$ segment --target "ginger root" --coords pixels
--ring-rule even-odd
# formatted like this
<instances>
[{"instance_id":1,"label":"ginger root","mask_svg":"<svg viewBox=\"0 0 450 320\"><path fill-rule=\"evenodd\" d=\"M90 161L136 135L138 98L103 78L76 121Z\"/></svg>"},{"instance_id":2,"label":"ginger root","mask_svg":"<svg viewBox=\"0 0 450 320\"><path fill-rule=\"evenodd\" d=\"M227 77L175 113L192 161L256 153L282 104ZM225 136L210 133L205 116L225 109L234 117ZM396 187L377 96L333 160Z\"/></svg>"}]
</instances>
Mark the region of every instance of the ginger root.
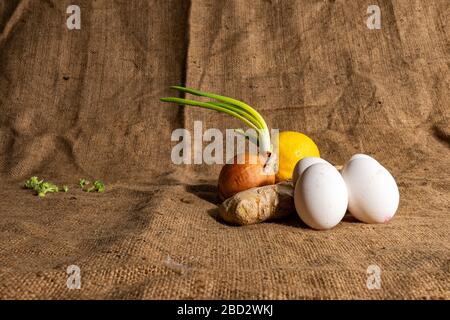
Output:
<instances>
[{"instance_id":1,"label":"ginger root","mask_svg":"<svg viewBox=\"0 0 450 320\"><path fill-rule=\"evenodd\" d=\"M293 198L293 193L294 189L290 181L285 181L274 185L269 185L261 187L252 188L238 193L223 202L219 207L219 216L225 221L232 224L243 225L253 224L273 219L282 218L296 211Z\"/></svg>"}]
</instances>

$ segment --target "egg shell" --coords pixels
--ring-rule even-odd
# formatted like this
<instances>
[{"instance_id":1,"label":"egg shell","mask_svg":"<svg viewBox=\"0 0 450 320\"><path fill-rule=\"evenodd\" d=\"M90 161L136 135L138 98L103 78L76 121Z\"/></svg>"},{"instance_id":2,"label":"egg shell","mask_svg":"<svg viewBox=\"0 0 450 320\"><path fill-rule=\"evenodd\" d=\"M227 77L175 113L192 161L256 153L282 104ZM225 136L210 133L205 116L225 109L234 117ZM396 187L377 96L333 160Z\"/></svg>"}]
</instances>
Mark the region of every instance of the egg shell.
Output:
<instances>
[{"instance_id":1,"label":"egg shell","mask_svg":"<svg viewBox=\"0 0 450 320\"><path fill-rule=\"evenodd\" d=\"M297 212L303 222L312 228L320 230L330 229L337 225L342 219L346 213L348 202L348 195L345 182L336 168L328 163L317 163L308 167L297 181L294 193L294 201Z\"/></svg>"},{"instance_id":2,"label":"egg shell","mask_svg":"<svg viewBox=\"0 0 450 320\"><path fill-rule=\"evenodd\" d=\"M399 202L399 191L394 178L379 162L372 158L355 158L347 163L342 171L342 175L345 181L349 195L349 201L348 210L358 220L368 223L385 223L391 220L398 208Z\"/></svg>"},{"instance_id":3,"label":"egg shell","mask_svg":"<svg viewBox=\"0 0 450 320\"><path fill-rule=\"evenodd\" d=\"M350 159L349 161L356 159L363 158L367 158L375 160L375 159L370 156L366 154L365 154L357 153L359 154L354 154Z\"/></svg>"},{"instance_id":4,"label":"egg shell","mask_svg":"<svg viewBox=\"0 0 450 320\"><path fill-rule=\"evenodd\" d=\"M318 163L328 163L327 161L321 158L317 157L305 157L297 162L294 168L292 176L292 180L294 187L298 179L307 168L312 165Z\"/></svg>"}]
</instances>

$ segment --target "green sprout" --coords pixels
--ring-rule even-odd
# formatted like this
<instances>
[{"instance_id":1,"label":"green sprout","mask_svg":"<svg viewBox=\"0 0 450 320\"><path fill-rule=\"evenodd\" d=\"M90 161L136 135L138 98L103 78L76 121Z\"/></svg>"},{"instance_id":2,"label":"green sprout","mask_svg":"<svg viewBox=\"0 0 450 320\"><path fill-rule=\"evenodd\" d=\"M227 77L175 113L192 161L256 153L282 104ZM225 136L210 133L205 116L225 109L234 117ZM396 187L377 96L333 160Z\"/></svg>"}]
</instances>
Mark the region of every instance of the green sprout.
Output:
<instances>
[{"instance_id":1,"label":"green sprout","mask_svg":"<svg viewBox=\"0 0 450 320\"><path fill-rule=\"evenodd\" d=\"M34 176L24 182L24 188L34 190L39 197L44 197L48 193L55 193L60 191L65 192L69 192L69 187L66 185L64 185L60 188L56 185L50 182L42 180L35 176ZM79 179L79 184L83 191L88 192L104 192L106 188L103 182L97 179L90 188L85 187L91 183L85 179Z\"/></svg>"},{"instance_id":2,"label":"green sprout","mask_svg":"<svg viewBox=\"0 0 450 320\"><path fill-rule=\"evenodd\" d=\"M34 176L25 182L25 188L34 190L39 197L45 197L46 193L52 193L59 192L59 188L54 184L50 182L44 182L44 180L39 180L38 177Z\"/></svg>"},{"instance_id":3,"label":"green sprout","mask_svg":"<svg viewBox=\"0 0 450 320\"><path fill-rule=\"evenodd\" d=\"M79 180L79 184L84 192L104 192L105 190L105 186L103 182L99 180L94 181L92 186L90 188L86 188L90 183L89 181L83 178Z\"/></svg>"},{"instance_id":4,"label":"green sprout","mask_svg":"<svg viewBox=\"0 0 450 320\"><path fill-rule=\"evenodd\" d=\"M242 121L253 129L255 129L258 135L256 136L248 136L249 140L255 143L260 147L262 151L271 152L273 148L270 139L269 130L267 124L261 115L253 108L244 102L228 97L209 92L205 92L191 88L188 88L180 86L171 86L171 88L180 92L190 94L196 96L205 97L210 99L210 101L199 101L176 97L165 97L160 99L161 101L209 109L230 115L231 116ZM246 135L241 131L236 131L239 133Z\"/></svg>"},{"instance_id":5,"label":"green sprout","mask_svg":"<svg viewBox=\"0 0 450 320\"><path fill-rule=\"evenodd\" d=\"M104 183L99 180L96 180L93 184L93 186L86 191L89 192L103 192L105 191L105 187Z\"/></svg>"},{"instance_id":6,"label":"green sprout","mask_svg":"<svg viewBox=\"0 0 450 320\"><path fill-rule=\"evenodd\" d=\"M36 191L37 191L39 197L45 197L46 193L54 193L59 192L59 188L55 185L50 182L44 182L40 184Z\"/></svg>"},{"instance_id":7,"label":"green sprout","mask_svg":"<svg viewBox=\"0 0 450 320\"><path fill-rule=\"evenodd\" d=\"M96 187L97 192L103 192L105 191L105 187L104 183L98 180L94 182L94 186Z\"/></svg>"},{"instance_id":8,"label":"green sprout","mask_svg":"<svg viewBox=\"0 0 450 320\"><path fill-rule=\"evenodd\" d=\"M80 179L79 180L79 184L81 188L84 188L88 183L89 185L89 181L85 180L87 179L82 178Z\"/></svg>"},{"instance_id":9,"label":"green sprout","mask_svg":"<svg viewBox=\"0 0 450 320\"><path fill-rule=\"evenodd\" d=\"M34 176L25 182L25 188L30 189L34 189L38 186L43 182L43 180L39 181L38 177Z\"/></svg>"}]
</instances>

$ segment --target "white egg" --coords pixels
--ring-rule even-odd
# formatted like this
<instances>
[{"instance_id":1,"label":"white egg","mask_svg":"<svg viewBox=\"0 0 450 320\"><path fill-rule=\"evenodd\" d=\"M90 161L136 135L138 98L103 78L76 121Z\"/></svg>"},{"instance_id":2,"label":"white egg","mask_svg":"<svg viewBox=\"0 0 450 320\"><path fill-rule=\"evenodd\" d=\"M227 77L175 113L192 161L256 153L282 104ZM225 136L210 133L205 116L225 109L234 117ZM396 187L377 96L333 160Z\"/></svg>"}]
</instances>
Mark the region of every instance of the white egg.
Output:
<instances>
[{"instance_id":1,"label":"white egg","mask_svg":"<svg viewBox=\"0 0 450 320\"><path fill-rule=\"evenodd\" d=\"M346 213L348 202L348 195L345 182L336 168L328 163L317 163L308 167L297 181L294 193L294 201L296 210L302 221L312 228L321 230L333 228L340 222Z\"/></svg>"},{"instance_id":2,"label":"white egg","mask_svg":"<svg viewBox=\"0 0 450 320\"><path fill-rule=\"evenodd\" d=\"M399 191L394 178L379 162L372 158L368 157L358 157L350 160L343 168L342 175L345 181L349 195L349 201L348 210L354 217L361 221L368 223L385 223L392 219L397 210L399 203Z\"/></svg>"},{"instance_id":3,"label":"white egg","mask_svg":"<svg viewBox=\"0 0 450 320\"><path fill-rule=\"evenodd\" d=\"M355 154L351 157L349 161L356 159L363 158L367 158L375 160L375 159L370 156L366 154L362 154L358 153L360 154Z\"/></svg>"},{"instance_id":4,"label":"white egg","mask_svg":"<svg viewBox=\"0 0 450 320\"><path fill-rule=\"evenodd\" d=\"M292 176L292 180L294 187L298 179L307 168L312 165L318 163L328 163L327 161L321 158L317 157L305 157L297 162L294 168Z\"/></svg>"}]
</instances>

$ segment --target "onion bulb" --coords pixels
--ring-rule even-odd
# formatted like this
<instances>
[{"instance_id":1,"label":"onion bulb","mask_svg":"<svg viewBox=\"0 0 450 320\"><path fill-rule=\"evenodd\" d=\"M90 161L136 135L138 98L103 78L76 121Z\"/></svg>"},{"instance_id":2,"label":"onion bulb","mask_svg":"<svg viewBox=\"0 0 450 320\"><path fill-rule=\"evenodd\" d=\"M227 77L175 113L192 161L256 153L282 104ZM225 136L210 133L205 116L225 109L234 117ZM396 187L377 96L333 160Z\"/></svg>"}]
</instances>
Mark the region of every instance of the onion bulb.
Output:
<instances>
[{"instance_id":1,"label":"onion bulb","mask_svg":"<svg viewBox=\"0 0 450 320\"><path fill-rule=\"evenodd\" d=\"M239 156L235 156L232 163L223 166L219 176L218 185L218 191L219 199L223 201L239 192L255 187L258 187L273 184L275 183L275 176L272 164L269 158L253 154L247 153L242 155L244 164L239 164L237 160Z\"/></svg>"}]
</instances>

